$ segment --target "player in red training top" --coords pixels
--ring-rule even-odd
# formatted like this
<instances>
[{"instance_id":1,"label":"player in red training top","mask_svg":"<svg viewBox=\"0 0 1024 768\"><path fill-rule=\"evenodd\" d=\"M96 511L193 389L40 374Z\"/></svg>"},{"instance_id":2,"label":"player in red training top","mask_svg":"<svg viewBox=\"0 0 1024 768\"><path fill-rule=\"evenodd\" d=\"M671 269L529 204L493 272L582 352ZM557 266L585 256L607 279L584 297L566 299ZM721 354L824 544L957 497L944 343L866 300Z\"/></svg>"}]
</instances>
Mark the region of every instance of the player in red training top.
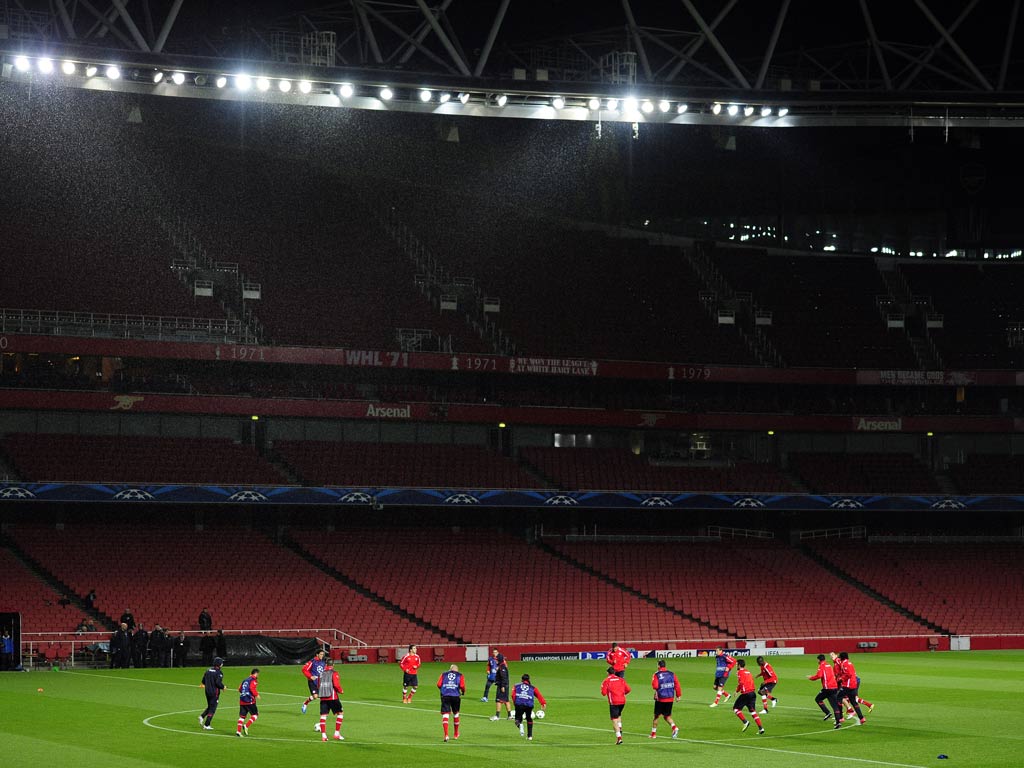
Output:
<instances>
[{"instance_id":1,"label":"player in red training top","mask_svg":"<svg viewBox=\"0 0 1024 768\"><path fill-rule=\"evenodd\" d=\"M770 699L772 708L776 706L778 699L773 695L773 691L778 681L777 676L770 663L767 662L763 656L759 656L755 659L760 668L760 673L756 676L764 679L758 691L762 699L762 707L760 714L767 714L768 703Z\"/></svg>"},{"instance_id":2,"label":"player in red training top","mask_svg":"<svg viewBox=\"0 0 1024 768\"><path fill-rule=\"evenodd\" d=\"M632 691L625 679L610 672L602 683L601 694L606 697L608 701L611 720L615 729L617 746L622 744L622 724L621 715L626 703L626 696Z\"/></svg>"},{"instance_id":3,"label":"player in red training top","mask_svg":"<svg viewBox=\"0 0 1024 768\"><path fill-rule=\"evenodd\" d=\"M318 692L319 678L325 666L326 651L322 649L317 651L313 658L305 663L302 668L302 673L307 680L309 695L302 704L301 711L304 715L306 713L308 704L318 697Z\"/></svg>"},{"instance_id":4,"label":"player in red training top","mask_svg":"<svg viewBox=\"0 0 1024 768\"><path fill-rule=\"evenodd\" d=\"M740 658L737 662L737 686L736 691L738 695L734 705L734 712L743 724L742 731L746 730L750 723L743 714L742 709L747 708L758 727L758 735L764 734L764 729L756 709L756 697L754 680L750 671L745 668L745 660Z\"/></svg>"},{"instance_id":5,"label":"player in red training top","mask_svg":"<svg viewBox=\"0 0 1024 768\"><path fill-rule=\"evenodd\" d=\"M613 642L611 648L606 654L606 659L609 665L608 673L624 678L626 669L632 659L630 653L619 646L617 642Z\"/></svg>"},{"instance_id":6,"label":"player in red training top","mask_svg":"<svg viewBox=\"0 0 1024 768\"><path fill-rule=\"evenodd\" d=\"M339 696L344 693L338 674L334 669L334 661L329 658L324 661L324 667L318 678L317 693L320 703L320 717L318 730L322 733L322 742L328 741L326 720L329 712L336 715L334 740L344 740L344 736L339 733L344 718L343 709Z\"/></svg>"},{"instance_id":7,"label":"player in red training top","mask_svg":"<svg viewBox=\"0 0 1024 768\"><path fill-rule=\"evenodd\" d=\"M825 654L818 654L817 658L819 664L817 673L807 678L811 680L821 680L822 689L814 700L826 717L822 718L827 721L834 716L835 720L835 729L839 729L841 725L841 716L838 699L838 684L833 667L827 664ZM831 705L833 710L831 715L823 702L827 700Z\"/></svg>"},{"instance_id":8,"label":"player in red training top","mask_svg":"<svg viewBox=\"0 0 1024 768\"><path fill-rule=\"evenodd\" d=\"M411 703L418 686L418 670L422 663L421 659L417 652L417 645L410 645L407 654L400 660L400 667L403 672L403 703Z\"/></svg>"},{"instance_id":9,"label":"player in red training top","mask_svg":"<svg viewBox=\"0 0 1024 768\"><path fill-rule=\"evenodd\" d=\"M437 684L440 694L444 742L449 742L449 720L453 720L454 730L453 736L455 740L459 740L460 730L460 716L461 698L465 693L465 680L464 675L460 673L457 665L452 664L448 671L442 673L438 679Z\"/></svg>"},{"instance_id":10,"label":"player in red training top","mask_svg":"<svg viewBox=\"0 0 1024 768\"><path fill-rule=\"evenodd\" d=\"M841 703L845 698L847 702L847 710L849 714L846 719L851 719L854 715L863 726L866 720L860 708L860 700L858 694L859 682L854 665L849 659L848 653L844 651L839 654L837 660L840 671L838 678L840 689L838 696Z\"/></svg>"},{"instance_id":11,"label":"player in red training top","mask_svg":"<svg viewBox=\"0 0 1024 768\"><path fill-rule=\"evenodd\" d=\"M716 696L713 703L708 706L713 707L717 707L721 699L730 699L730 694L725 691L725 685L731 670L736 664L736 659L725 653L723 648L718 647L715 649L716 659L716 669L714 683L714 688L716 692Z\"/></svg>"},{"instance_id":12,"label":"player in red training top","mask_svg":"<svg viewBox=\"0 0 1024 768\"><path fill-rule=\"evenodd\" d=\"M667 669L665 660L659 660L657 670L652 677L651 685L655 692L654 715L650 736L651 740L657 738L657 726L659 715L670 725L672 738L678 738L678 727L672 719L673 703L681 697L681 686L675 674Z\"/></svg>"},{"instance_id":13,"label":"player in red training top","mask_svg":"<svg viewBox=\"0 0 1024 768\"><path fill-rule=\"evenodd\" d=\"M259 715L256 703L260 696L257 689L259 669L254 667L249 675L241 684L239 688L240 702L239 717L237 721L236 736L248 735L249 728L255 723Z\"/></svg>"}]
</instances>

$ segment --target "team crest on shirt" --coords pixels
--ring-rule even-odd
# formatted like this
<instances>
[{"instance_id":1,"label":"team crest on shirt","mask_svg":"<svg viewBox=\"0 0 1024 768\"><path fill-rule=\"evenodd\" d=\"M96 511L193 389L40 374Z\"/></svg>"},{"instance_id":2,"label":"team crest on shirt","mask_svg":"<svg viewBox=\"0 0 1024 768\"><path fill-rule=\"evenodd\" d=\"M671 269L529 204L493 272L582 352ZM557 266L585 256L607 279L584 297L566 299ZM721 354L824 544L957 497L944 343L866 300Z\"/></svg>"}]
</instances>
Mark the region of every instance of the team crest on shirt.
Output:
<instances>
[{"instance_id":1,"label":"team crest on shirt","mask_svg":"<svg viewBox=\"0 0 1024 768\"><path fill-rule=\"evenodd\" d=\"M357 504L367 504L372 503L373 499L371 495L364 492L353 491L346 494L340 498L340 501L344 503Z\"/></svg>"},{"instance_id":2,"label":"team crest on shirt","mask_svg":"<svg viewBox=\"0 0 1024 768\"><path fill-rule=\"evenodd\" d=\"M549 498L545 501L545 505L562 506L567 506L578 505L578 501L570 496L564 495L557 495Z\"/></svg>"},{"instance_id":3,"label":"team crest on shirt","mask_svg":"<svg viewBox=\"0 0 1024 768\"><path fill-rule=\"evenodd\" d=\"M470 494L466 493L458 493L447 497L444 501L445 504L452 504L461 505L478 504L479 500Z\"/></svg>"},{"instance_id":4,"label":"team crest on shirt","mask_svg":"<svg viewBox=\"0 0 1024 768\"><path fill-rule=\"evenodd\" d=\"M265 495L253 490L243 490L232 494L228 499L229 501L246 502L265 502L269 500Z\"/></svg>"},{"instance_id":5,"label":"team crest on shirt","mask_svg":"<svg viewBox=\"0 0 1024 768\"><path fill-rule=\"evenodd\" d=\"M18 487L8 487L0 490L0 499L31 499L36 498L34 493L26 489Z\"/></svg>"},{"instance_id":6,"label":"team crest on shirt","mask_svg":"<svg viewBox=\"0 0 1024 768\"><path fill-rule=\"evenodd\" d=\"M937 509L965 509L966 505L958 500L954 499L943 499L932 503L930 508Z\"/></svg>"},{"instance_id":7,"label":"team crest on shirt","mask_svg":"<svg viewBox=\"0 0 1024 768\"><path fill-rule=\"evenodd\" d=\"M114 500L145 501L156 499L153 495L147 491L135 488L129 488L118 492L113 497Z\"/></svg>"},{"instance_id":8,"label":"team crest on shirt","mask_svg":"<svg viewBox=\"0 0 1024 768\"><path fill-rule=\"evenodd\" d=\"M671 507L672 503L669 499L659 496L647 497L641 502L641 506L648 507Z\"/></svg>"},{"instance_id":9,"label":"team crest on shirt","mask_svg":"<svg viewBox=\"0 0 1024 768\"><path fill-rule=\"evenodd\" d=\"M737 500L733 502L732 506L736 508L762 508L766 505L761 501L751 497L745 497Z\"/></svg>"},{"instance_id":10,"label":"team crest on shirt","mask_svg":"<svg viewBox=\"0 0 1024 768\"><path fill-rule=\"evenodd\" d=\"M834 509L858 509L863 508L863 504L855 499L843 498L835 501L830 504L830 507Z\"/></svg>"}]
</instances>

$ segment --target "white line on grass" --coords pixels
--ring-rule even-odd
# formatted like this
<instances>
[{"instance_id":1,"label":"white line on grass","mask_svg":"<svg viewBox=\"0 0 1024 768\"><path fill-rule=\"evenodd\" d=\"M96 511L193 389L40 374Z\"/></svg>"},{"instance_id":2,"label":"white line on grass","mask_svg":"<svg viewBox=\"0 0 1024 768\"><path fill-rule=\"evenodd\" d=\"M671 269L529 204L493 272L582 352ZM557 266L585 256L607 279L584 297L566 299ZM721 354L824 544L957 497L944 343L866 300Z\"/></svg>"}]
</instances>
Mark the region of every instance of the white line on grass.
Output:
<instances>
[{"instance_id":1,"label":"white line on grass","mask_svg":"<svg viewBox=\"0 0 1024 768\"><path fill-rule=\"evenodd\" d=\"M681 738L673 740L679 742L762 751L801 756L900 768L926 768L923 766L862 758L805 752L738 743L728 740L721 741ZM150 720L160 717L191 713L199 710L186 710L181 712L163 713L146 718L143 723L149 727L161 730L199 736L212 735L227 737L227 734L213 734L169 728L152 724ZM374 702L348 700L349 704L436 714L436 710ZM117 676L101 675L106 679L117 679L194 688L199 685ZM610 729L560 723L545 723L544 727L555 727L591 731L606 732ZM826 731L817 730L809 732L764 737L774 739L792 738L835 732L830 729ZM249 737L262 740L306 743L308 740L268 737ZM359 741L358 744L406 746L425 746L421 743L405 745L393 742L371 742ZM299 699L305 697L300 695L269 692L260 694ZM489 720L489 715L480 715L472 713L462 713L469 717ZM68 672L67 674L95 677L100 675L81 672ZM564 746L533 742L530 746ZM599 744L575 744L571 746L600 746L606 742ZM629 733L642 739L647 734ZM286 704L265 706L282 707ZM316 743L310 738L309 743Z\"/></svg>"}]
</instances>

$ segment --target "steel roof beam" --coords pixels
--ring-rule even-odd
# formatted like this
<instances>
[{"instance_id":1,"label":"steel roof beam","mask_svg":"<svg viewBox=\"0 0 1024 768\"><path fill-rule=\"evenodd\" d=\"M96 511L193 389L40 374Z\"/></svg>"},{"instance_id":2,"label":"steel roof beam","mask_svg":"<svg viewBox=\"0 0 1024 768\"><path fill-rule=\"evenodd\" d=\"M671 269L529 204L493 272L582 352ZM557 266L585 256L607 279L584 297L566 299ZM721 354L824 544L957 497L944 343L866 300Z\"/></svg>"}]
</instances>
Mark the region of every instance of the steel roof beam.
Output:
<instances>
[{"instance_id":1,"label":"steel roof beam","mask_svg":"<svg viewBox=\"0 0 1024 768\"><path fill-rule=\"evenodd\" d=\"M947 42L945 37L940 36L934 45L932 45L927 54L922 58L920 62L898 87L898 90L906 90L920 72L924 65L930 62L939 51ZM978 3L978 0L971 0L964 8L959 15L949 27L949 34L954 33L967 17Z\"/></svg>"},{"instance_id":2,"label":"steel roof beam","mask_svg":"<svg viewBox=\"0 0 1024 768\"><path fill-rule=\"evenodd\" d=\"M679 55L680 60L666 76L666 81L672 81L687 63L694 62L693 58L707 40L707 35L701 34L698 39L692 42L686 52L686 56ZM726 5L712 21L708 27L712 30L716 29L738 2L738 0L730 0Z\"/></svg>"},{"instance_id":3,"label":"steel roof beam","mask_svg":"<svg viewBox=\"0 0 1024 768\"><path fill-rule=\"evenodd\" d=\"M1019 14L1020 4L1020 0L1014 0L1011 10L1010 18L1004 48L997 85L997 90L1003 91L1004 89L1007 72Z\"/></svg>"},{"instance_id":4,"label":"steel roof beam","mask_svg":"<svg viewBox=\"0 0 1024 768\"><path fill-rule=\"evenodd\" d=\"M947 42L951 48L958 56L967 69L974 75L985 90L992 91L993 87L981 72L963 50L956 42L951 35L946 29L931 12L923 0L914 0L915 4L920 8L922 12L929 21L939 32Z\"/></svg>"},{"instance_id":5,"label":"steel roof beam","mask_svg":"<svg viewBox=\"0 0 1024 768\"><path fill-rule=\"evenodd\" d=\"M885 61L883 52L879 45L878 39L872 18L868 9L866 0L859 0L859 3L869 35L869 39L882 75L886 90L892 90L892 82Z\"/></svg>"},{"instance_id":6,"label":"steel roof beam","mask_svg":"<svg viewBox=\"0 0 1024 768\"><path fill-rule=\"evenodd\" d=\"M415 0L418 6L454 63L459 71L464 76L471 76L471 72L462 57L457 50L446 33L441 27L437 19L427 6L424 0Z\"/></svg>"},{"instance_id":7,"label":"steel roof beam","mask_svg":"<svg viewBox=\"0 0 1024 768\"><path fill-rule=\"evenodd\" d=\"M712 30L710 28L694 5L691 0L681 0L711 44L741 86L746 89L750 89L750 84Z\"/></svg>"},{"instance_id":8,"label":"steel roof beam","mask_svg":"<svg viewBox=\"0 0 1024 768\"><path fill-rule=\"evenodd\" d=\"M783 0L770 38L754 88L759 91L762 88L782 29L784 24L790 3L790 0Z\"/></svg>"},{"instance_id":9,"label":"steel roof beam","mask_svg":"<svg viewBox=\"0 0 1024 768\"><path fill-rule=\"evenodd\" d=\"M474 77L480 77L487 63L494 44L510 3L510 0L501 0L501 3L496 13L483 48L473 72Z\"/></svg>"}]
</instances>

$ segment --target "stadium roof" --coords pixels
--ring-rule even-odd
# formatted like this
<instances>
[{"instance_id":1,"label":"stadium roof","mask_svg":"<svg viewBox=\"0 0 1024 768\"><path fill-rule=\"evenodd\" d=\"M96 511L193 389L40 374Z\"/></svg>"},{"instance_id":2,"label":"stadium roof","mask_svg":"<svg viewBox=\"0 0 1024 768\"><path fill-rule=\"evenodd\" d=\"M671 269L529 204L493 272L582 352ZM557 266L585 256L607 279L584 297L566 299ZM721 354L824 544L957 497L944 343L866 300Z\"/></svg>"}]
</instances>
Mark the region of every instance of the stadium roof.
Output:
<instances>
[{"instance_id":1,"label":"stadium roof","mask_svg":"<svg viewBox=\"0 0 1024 768\"><path fill-rule=\"evenodd\" d=\"M956 127L1018 126L1024 121L1024 64L1014 52L1021 0L938 1L817 0L679 0L570 0L541 4L524 0L354 0L332 3L262 1L201 3L190 0L0 0L0 43L4 78L62 77L68 85L85 88L233 100L254 100L477 116L776 127L905 125ZM109 65L117 65L118 80L105 77ZM72 75L61 71L64 60L76 64Z\"/></svg>"}]
</instances>

